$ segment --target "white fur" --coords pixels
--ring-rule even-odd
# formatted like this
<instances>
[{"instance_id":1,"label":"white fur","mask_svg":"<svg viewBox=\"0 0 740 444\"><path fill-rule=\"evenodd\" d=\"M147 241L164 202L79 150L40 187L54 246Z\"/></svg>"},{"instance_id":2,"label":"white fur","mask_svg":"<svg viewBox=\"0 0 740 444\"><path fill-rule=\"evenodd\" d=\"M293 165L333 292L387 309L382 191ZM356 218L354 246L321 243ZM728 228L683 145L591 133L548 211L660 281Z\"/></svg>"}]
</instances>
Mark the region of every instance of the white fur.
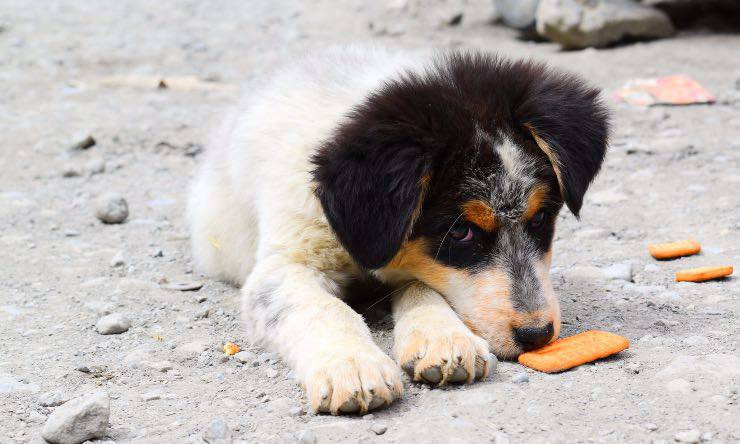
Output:
<instances>
[{"instance_id":1,"label":"white fur","mask_svg":"<svg viewBox=\"0 0 740 444\"><path fill-rule=\"evenodd\" d=\"M244 100L228 114L209 145L204 163L193 184L188 207L194 256L197 266L205 272L243 286L243 315L252 337L278 351L305 385L314 408L335 413L342 410L368 410L401 395L402 388L397 367L373 342L361 317L339 299L338 285L357 272L355 266L330 229L314 192L310 174L310 157L352 109L383 82L405 70L420 66L420 58L377 49L343 48L300 60L275 75L272 81L247 93ZM270 303L262 307L254 299L265 285L271 290ZM269 325L270 316L280 313L279 325Z\"/></svg>"}]
</instances>

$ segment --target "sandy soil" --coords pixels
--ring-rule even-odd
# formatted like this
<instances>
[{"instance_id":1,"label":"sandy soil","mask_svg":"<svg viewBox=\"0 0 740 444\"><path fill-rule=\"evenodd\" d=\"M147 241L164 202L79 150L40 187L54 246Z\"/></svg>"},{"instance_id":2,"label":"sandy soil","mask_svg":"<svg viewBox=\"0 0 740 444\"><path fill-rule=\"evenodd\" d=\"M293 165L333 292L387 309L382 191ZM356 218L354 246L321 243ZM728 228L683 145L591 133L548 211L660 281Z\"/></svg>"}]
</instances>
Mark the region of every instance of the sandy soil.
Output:
<instances>
[{"instance_id":1,"label":"sandy soil","mask_svg":"<svg viewBox=\"0 0 740 444\"><path fill-rule=\"evenodd\" d=\"M74 396L104 387L113 398L108 438L120 442L200 442L203 431L214 418L227 421L235 439L250 442L295 442L297 432L309 430L322 442L626 442L673 441L677 434L694 429L711 442L740 442L740 279L697 284L673 283L674 271L693 266L740 263L740 107L721 105L645 109L615 103L608 97L630 78L681 73L691 75L716 94L731 91L740 75L740 36L685 32L672 39L599 50L561 53L554 44L520 42L512 31L485 24L485 8L470 9L459 26L437 26L437 8L419 16L363 1L257 2L137 1L66 1L26 2L2 0L0 4L0 259L0 442L41 442L40 430L51 409L38 404L39 394L55 390ZM252 346L239 325L238 290L201 276L192 269L183 210L186 186L198 160L193 155L240 84L298 53L336 43L367 40L398 47L472 47L539 59L579 72L604 89L615 116L613 142L605 167L586 200L580 221L564 214L555 244L553 279L563 304L564 336L596 327L628 336L633 346L619 356L558 375L545 375L505 362L490 380L470 386L432 390L407 382L405 398L370 418L318 416L299 412L305 398L286 367ZM691 236L703 242L703 254L671 262L655 262L647 256L645 244ZM124 225L103 225L92 215L95 198L106 192L119 192L127 198L132 215ZM162 89L108 78L118 76L195 76L212 82ZM103 336L93 328L101 314L113 311L129 315L134 325L124 334ZM230 339L257 355L256 364L224 357L219 347ZM627 262L633 264L634 282L604 279L599 268ZM203 280L206 285L197 293L165 290L161 282ZM377 341L391 349L388 319L375 323ZM72 151L68 147L91 133L98 143L86 151ZM511 377L526 370L530 382L513 384ZM381 436L370 430L372 425L388 426ZM110 265L120 251L126 264ZM74 169L80 176L62 177Z\"/></svg>"}]
</instances>

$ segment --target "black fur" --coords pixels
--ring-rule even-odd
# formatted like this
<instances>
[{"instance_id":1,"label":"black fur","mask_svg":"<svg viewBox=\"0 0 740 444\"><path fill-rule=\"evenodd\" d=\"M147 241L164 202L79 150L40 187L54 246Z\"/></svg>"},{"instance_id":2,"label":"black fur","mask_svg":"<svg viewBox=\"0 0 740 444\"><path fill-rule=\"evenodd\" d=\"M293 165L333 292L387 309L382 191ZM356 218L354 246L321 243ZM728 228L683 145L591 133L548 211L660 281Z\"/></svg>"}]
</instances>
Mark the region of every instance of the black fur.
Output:
<instances>
[{"instance_id":1,"label":"black fur","mask_svg":"<svg viewBox=\"0 0 740 444\"><path fill-rule=\"evenodd\" d=\"M605 154L608 128L607 112L598 99L598 90L587 86L578 77L553 72L541 64L524 61L512 61L492 55L477 53L453 53L442 57L426 73L408 73L388 82L355 108L313 158L317 194L329 222L342 244L361 266L372 270L388 264L407 236L427 235L433 224L440 240L460 211L459 207L472 193L466 179L476 175L491 176L498 161L476 136L479 128L497 140L506 137L539 162L550 165L526 128L530 125L557 155L564 184L563 195L553 196L548 215L552 221L564 200L576 216L582 205L584 193L597 173ZM554 185L554 175L550 167L538 180ZM454 265L469 266L471 260L449 258ZM422 177L429 175L432 179L422 197ZM549 246L553 233L543 232L543 244ZM410 220L420 203L422 217L415 221Z\"/></svg>"}]
</instances>

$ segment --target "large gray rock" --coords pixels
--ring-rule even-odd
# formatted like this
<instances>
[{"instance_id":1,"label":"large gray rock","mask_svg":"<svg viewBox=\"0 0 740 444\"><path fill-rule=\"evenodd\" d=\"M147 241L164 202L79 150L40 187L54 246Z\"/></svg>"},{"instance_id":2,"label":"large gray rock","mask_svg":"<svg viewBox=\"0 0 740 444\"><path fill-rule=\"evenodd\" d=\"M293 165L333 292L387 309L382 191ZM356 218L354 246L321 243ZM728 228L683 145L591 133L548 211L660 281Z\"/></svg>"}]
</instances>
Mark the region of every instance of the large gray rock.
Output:
<instances>
[{"instance_id":1,"label":"large gray rock","mask_svg":"<svg viewBox=\"0 0 740 444\"><path fill-rule=\"evenodd\" d=\"M58 444L77 444L95 438L104 436L108 427L110 412L110 401L109 396L106 392L101 391L73 399L56 408L49 416L42 430L42 437L48 442Z\"/></svg>"},{"instance_id":2,"label":"large gray rock","mask_svg":"<svg viewBox=\"0 0 740 444\"><path fill-rule=\"evenodd\" d=\"M627 37L648 39L668 37L674 34L675 30L668 16L661 11L638 3L632 0L542 0L539 4L536 15L536 30L541 36L558 43L566 49L575 49L589 47L603 47L617 42Z\"/></svg>"},{"instance_id":3,"label":"large gray rock","mask_svg":"<svg viewBox=\"0 0 740 444\"><path fill-rule=\"evenodd\" d=\"M541 0L493 0L495 9L499 16L501 21L507 26L513 28L523 30L534 26L536 17L537 7Z\"/></svg>"}]
</instances>

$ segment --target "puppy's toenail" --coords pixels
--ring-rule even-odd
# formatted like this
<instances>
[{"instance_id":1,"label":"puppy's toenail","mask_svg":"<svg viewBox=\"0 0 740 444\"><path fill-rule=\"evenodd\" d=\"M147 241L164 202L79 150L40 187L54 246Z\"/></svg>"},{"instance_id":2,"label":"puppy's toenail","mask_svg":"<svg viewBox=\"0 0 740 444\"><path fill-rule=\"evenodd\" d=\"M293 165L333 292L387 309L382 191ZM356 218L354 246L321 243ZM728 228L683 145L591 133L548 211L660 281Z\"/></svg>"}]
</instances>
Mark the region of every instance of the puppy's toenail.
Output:
<instances>
[{"instance_id":1,"label":"puppy's toenail","mask_svg":"<svg viewBox=\"0 0 740 444\"><path fill-rule=\"evenodd\" d=\"M422 378L428 382L434 384L438 384L442 379L442 373L440 367L435 366L425 369L421 374Z\"/></svg>"}]
</instances>

